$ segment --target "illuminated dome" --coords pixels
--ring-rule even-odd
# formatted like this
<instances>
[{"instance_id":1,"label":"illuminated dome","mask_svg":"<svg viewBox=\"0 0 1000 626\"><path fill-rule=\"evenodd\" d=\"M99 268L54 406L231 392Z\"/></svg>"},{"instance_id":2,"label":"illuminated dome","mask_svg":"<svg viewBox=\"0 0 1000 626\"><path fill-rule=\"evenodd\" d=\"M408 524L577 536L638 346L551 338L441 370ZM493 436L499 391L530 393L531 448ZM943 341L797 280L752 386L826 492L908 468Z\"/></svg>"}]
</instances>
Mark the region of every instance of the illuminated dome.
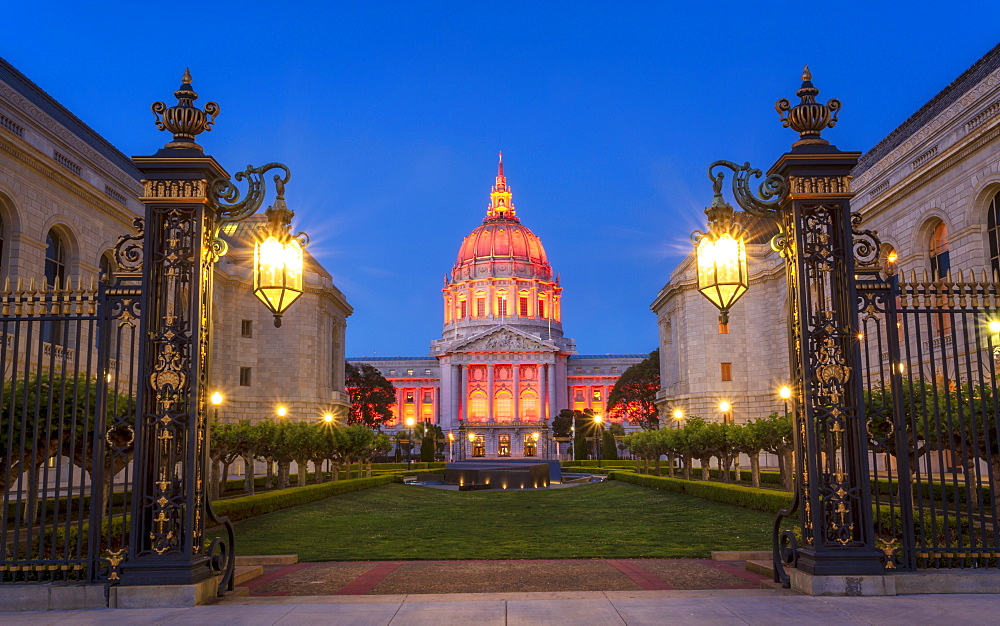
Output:
<instances>
[{"instance_id":1,"label":"illuminated dome","mask_svg":"<svg viewBox=\"0 0 1000 626\"><path fill-rule=\"evenodd\" d=\"M552 280L552 271L540 239L529 229L521 224L512 203L512 194L506 183L501 155L495 185L491 192L491 202L482 225L473 230L462 242L452 273L452 282L483 277L519 277Z\"/></svg>"}]
</instances>

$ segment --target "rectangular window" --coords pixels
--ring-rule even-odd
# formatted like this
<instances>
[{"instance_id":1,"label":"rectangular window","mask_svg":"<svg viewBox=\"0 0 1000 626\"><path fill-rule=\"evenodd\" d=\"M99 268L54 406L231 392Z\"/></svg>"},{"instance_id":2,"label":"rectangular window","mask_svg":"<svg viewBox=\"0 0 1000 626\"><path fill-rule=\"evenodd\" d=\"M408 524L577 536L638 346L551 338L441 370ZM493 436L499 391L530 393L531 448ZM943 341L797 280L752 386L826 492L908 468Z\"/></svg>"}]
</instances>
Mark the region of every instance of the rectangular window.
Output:
<instances>
[{"instance_id":1,"label":"rectangular window","mask_svg":"<svg viewBox=\"0 0 1000 626\"><path fill-rule=\"evenodd\" d=\"M396 370L392 369L391 369L387 371L390 376L395 376L396 374Z\"/></svg>"},{"instance_id":2,"label":"rectangular window","mask_svg":"<svg viewBox=\"0 0 1000 626\"><path fill-rule=\"evenodd\" d=\"M592 393L592 396L593 400L597 401L601 401L602 399L602 391L599 389L594 389Z\"/></svg>"},{"instance_id":3,"label":"rectangular window","mask_svg":"<svg viewBox=\"0 0 1000 626\"><path fill-rule=\"evenodd\" d=\"M486 317L485 304L485 297L476 297L476 317Z\"/></svg>"},{"instance_id":4,"label":"rectangular window","mask_svg":"<svg viewBox=\"0 0 1000 626\"><path fill-rule=\"evenodd\" d=\"M405 401L406 403L410 404L414 403L414 393L412 392L406 392Z\"/></svg>"},{"instance_id":5,"label":"rectangular window","mask_svg":"<svg viewBox=\"0 0 1000 626\"><path fill-rule=\"evenodd\" d=\"M519 299L519 315L522 317L526 317L529 315L528 306L528 298L525 296L521 296Z\"/></svg>"},{"instance_id":6,"label":"rectangular window","mask_svg":"<svg viewBox=\"0 0 1000 626\"><path fill-rule=\"evenodd\" d=\"M545 301L541 299L538 302L538 316L544 318L545 316Z\"/></svg>"},{"instance_id":7,"label":"rectangular window","mask_svg":"<svg viewBox=\"0 0 1000 626\"><path fill-rule=\"evenodd\" d=\"M432 373L431 369L425 369L424 371L424 375L428 376Z\"/></svg>"},{"instance_id":8,"label":"rectangular window","mask_svg":"<svg viewBox=\"0 0 1000 626\"><path fill-rule=\"evenodd\" d=\"M406 372L408 376L412 376L414 374L414 370L412 369L407 369Z\"/></svg>"},{"instance_id":9,"label":"rectangular window","mask_svg":"<svg viewBox=\"0 0 1000 626\"><path fill-rule=\"evenodd\" d=\"M497 303L497 316L502 317L507 317L507 303L506 299L502 298L498 298Z\"/></svg>"},{"instance_id":10,"label":"rectangular window","mask_svg":"<svg viewBox=\"0 0 1000 626\"><path fill-rule=\"evenodd\" d=\"M252 320L247 320L245 319L241 321L241 337L247 338L251 338L253 336L252 327Z\"/></svg>"},{"instance_id":11,"label":"rectangular window","mask_svg":"<svg viewBox=\"0 0 1000 626\"><path fill-rule=\"evenodd\" d=\"M720 320L719 325L719 334L729 334L729 327L728 323L722 323Z\"/></svg>"},{"instance_id":12,"label":"rectangular window","mask_svg":"<svg viewBox=\"0 0 1000 626\"><path fill-rule=\"evenodd\" d=\"M467 317L467 301L463 299L464 300L460 300L459 307L459 318L463 318Z\"/></svg>"},{"instance_id":13,"label":"rectangular window","mask_svg":"<svg viewBox=\"0 0 1000 626\"><path fill-rule=\"evenodd\" d=\"M498 437L498 456L510 456L511 452L510 448L510 444L511 436L508 434L499 434Z\"/></svg>"},{"instance_id":14,"label":"rectangular window","mask_svg":"<svg viewBox=\"0 0 1000 626\"><path fill-rule=\"evenodd\" d=\"M427 403L432 403L433 401L433 397L432 399L433 392L429 390L425 390L424 392L423 390L423 397L422 402Z\"/></svg>"},{"instance_id":15,"label":"rectangular window","mask_svg":"<svg viewBox=\"0 0 1000 626\"><path fill-rule=\"evenodd\" d=\"M251 386L252 378L252 367L240 367L239 382L239 386Z\"/></svg>"},{"instance_id":16,"label":"rectangular window","mask_svg":"<svg viewBox=\"0 0 1000 626\"><path fill-rule=\"evenodd\" d=\"M723 362L721 365L721 380L725 382L732 381L732 363Z\"/></svg>"},{"instance_id":17,"label":"rectangular window","mask_svg":"<svg viewBox=\"0 0 1000 626\"><path fill-rule=\"evenodd\" d=\"M535 440L532 434L524 434L524 456L528 457L532 457L536 456L537 452L537 445Z\"/></svg>"}]
</instances>

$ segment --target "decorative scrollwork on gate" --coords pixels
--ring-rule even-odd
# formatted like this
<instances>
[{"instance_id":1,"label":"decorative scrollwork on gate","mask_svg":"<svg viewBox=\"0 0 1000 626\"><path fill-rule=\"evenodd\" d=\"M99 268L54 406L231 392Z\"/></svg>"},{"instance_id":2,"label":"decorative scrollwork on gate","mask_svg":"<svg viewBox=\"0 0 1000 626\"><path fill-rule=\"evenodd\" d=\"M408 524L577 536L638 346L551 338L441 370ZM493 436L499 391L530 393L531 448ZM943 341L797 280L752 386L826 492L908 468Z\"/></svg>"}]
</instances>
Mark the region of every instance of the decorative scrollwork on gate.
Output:
<instances>
[{"instance_id":1,"label":"decorative scrollwork on gate","mask_svg":"<svg viewBox=\"0 0 1000 626\"><path fill-rule=\"evenodd\" d=\"M715 168L724 167L733 171L732 191L739 205L750 214L760 217L768 217L773 219L781 225L779 206L788 194L788 185L784 177L774 174L766 176L760 184L756 194L751 190L750 181L751 177L758 179L763 176L763 171L752 167L748 161L741 166L727 160L719 160L709 166L708 175L715 185L721 185L724 172L715 173Z\"/></svg>"},{"instance_id":2,"label":"decorative scrollwork on gate","mask_svg":"<svg viewBox=\"0 0 1000 626\"><path fill-rule=\"evenodd\" d=\"M129 234L120 236L114 250L114 258L121 272L138 274L142 272L142 265L144 238L144 218L138 217L133 220L133 226L137 233L133 235Z\"/></svg>"},{"instance_id":3,"label":"decorative scrollwork on gate","mask_svg":"<svg viewBox=\"0 0 1000 626\"><path fill-rule=\"evenodd\" d=\"M876 231L859 228L863 217L858 213L852 213L851 218L852 233L853 239L852 243L856 270L860 270L872 268L878 268L880 262L881 242Z\"/></svg>"}]
</instances>

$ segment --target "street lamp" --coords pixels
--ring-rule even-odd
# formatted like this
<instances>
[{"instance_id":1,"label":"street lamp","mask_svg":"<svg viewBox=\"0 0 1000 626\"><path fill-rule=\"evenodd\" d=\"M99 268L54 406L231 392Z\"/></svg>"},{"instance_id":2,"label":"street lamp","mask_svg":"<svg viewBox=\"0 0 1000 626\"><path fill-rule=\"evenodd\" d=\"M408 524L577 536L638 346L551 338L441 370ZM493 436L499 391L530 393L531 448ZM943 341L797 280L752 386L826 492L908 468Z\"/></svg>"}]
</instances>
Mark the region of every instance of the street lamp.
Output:
<instances>
[{"instance_id":1,"label":"street lamp","mask_svg":"<svg viewBox=\"0 0 1000 626\"><path fill-rule=\"evenodd\" d=\"M719 408L723 415L724 423L732 423L732 415L731 413L732 405L727 401L724 400L719 403Z\"/></svg>"},{"instance_id":2,"label":"street lamp","mask_svg":"<svg viewBox=\"0 0 1000 626\"><path fill-rule=\"evenodd\" d=\"M278 417L283 418L287 417L288 412L288 408L283 405L279 405L276 409L276 413Z\"/></svg>"},{"instance_id":3,"label":"street lamp","mask_svg":"<svg viewBox=\"0 0 1000 626\"><path fill-rule=\"evenodd\" d=\"M331 413L326 413L323 417L324 421L329 424L334 422L334 415Z\"/></svg>"},{"instance_id":4,"label":"street lamp","mask_svg":"<svg viewBox=\"0 0 1000 626\"><path fill-rule=\"evenodd\" d=\"M601 464L603 431L603 417L599 414L595 414L593 419L598 431L596 438L597 438L597 444L596 449L597 453L598 467L601 468Z\"/></svg>"},{"instance_id":5,"label":"street lamp","mask_svg":"<svg viewBox=\"0 0 1000 626\"><path fill-rule=\"evenodd\" d=\"M710 167L709 176L713 180L714 198L712 204L705 211L708 221L708 232L696 231L690 237L696 249L698 290L720 310L720 324L728 324L728 311L748 288L748 272L744 229L734 218L734 209L722 198L722 174L713 177Z\"/></svg>"},{"instance_id":6,"label":"street lamp","mask_svg":"<svg viewBox=\"0 0 1000 626\"><path fill-rule=\"evenodd\" d=\"M531 438L535 443L535 451L534 456L537 456L537 442L539 441L540 437L540 433L536 431L531 434Z\"/></svg>"},{"instance_id":7,"label":"street lamp","mask_svg":"<svg viewBox=\"0 0 1000 626\"><path fill-rule=\"evenodd\" d=\"M784 402L784 413L786 417L788 414L788 401L791 396L791 389L787 385L781 387L779 391L779 395Z\"/></svg>"},{"instance_id":8,"label":"street lamp","mask_svg":"<svg viewBox=\"0 0 1000 626\"><path fill-rule=\"evenodd\" d=\"M405 422L409 430L408 438L407 455L407 468L409 472L411 466L412 458L411 460L412 452L412 443L413 429L415 422L414 417L408 417Z\"/></svg>"},{"instance_id":9,"label":"street lamp","mask_svg":"<svg viewBox=\"0 0 1000 626\"><path fill-rule=\"evenodd\" d=\"M673 411L672 415L674 422L674 427L679 429L682 421L684 417L684 411L678 408Z\"/></svg>"},{"instance_id":10,"label":"street lamp","mask_svg":"<svg viewBox=\"0 0 1000 626\"><path fill-rule=\"evenodd\" d=\"M294 212L287 208L284 197L284 185L287 180L275 175L274 179L277 193L275 203L265 211L268 221L268 228L264 237L256 241L254 252L254 293L273 314L275 327L280 327L282 314L303 294L303 251L309 240L305 233L291 234L290 225Z\"/></svg>"},{"instance_id":11,"label":"street lamp","mask_svg":"<svg viewBox=\"0 0 1000 626\"><path fill-rule=\"evenodd\" d=\"M449 445L449 456L450 462L454 462L453 447L454 442L455 438L453 432L449 431L448 435Z\"/></svg>"},{"instance_id":12,"label":"street lamp","mask_svg":"<svg viewBox=\"0 0 1000 626\"><path fill-rule=\"evenodd\" d=\"M470 447L473 446L475 441L476 437L475 433L471 432L470 432L468 436L469 441L470 443ZM472 456L476 456L475 455L474 447L472 451Z\"/></svg>"}]
</instances>

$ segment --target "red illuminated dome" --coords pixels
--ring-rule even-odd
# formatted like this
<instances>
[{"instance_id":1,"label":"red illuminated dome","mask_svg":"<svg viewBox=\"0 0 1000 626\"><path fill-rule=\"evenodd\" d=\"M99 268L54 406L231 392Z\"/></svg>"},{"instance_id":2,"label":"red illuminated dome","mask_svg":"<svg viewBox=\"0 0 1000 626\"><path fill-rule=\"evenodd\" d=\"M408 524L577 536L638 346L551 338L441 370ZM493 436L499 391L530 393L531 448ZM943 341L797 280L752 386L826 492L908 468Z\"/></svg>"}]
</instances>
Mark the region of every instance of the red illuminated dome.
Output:
<instances>
[{"instance_id":1,"label":"red illuminated dome","mask_svg":"<svg viewBox=\"0 0 1000 626\"><path fill-rule=\"evenodd\" d=\"M512 203L512 194L506 183L501 155L496 182L491 192L491 202L482 225L473 230L462 242L452 274L453 282L484 277L516 277L540 279L548 281L552 279L552 271L540 239L529 229L521 224Z\"/></svg>"}]
</instances>

